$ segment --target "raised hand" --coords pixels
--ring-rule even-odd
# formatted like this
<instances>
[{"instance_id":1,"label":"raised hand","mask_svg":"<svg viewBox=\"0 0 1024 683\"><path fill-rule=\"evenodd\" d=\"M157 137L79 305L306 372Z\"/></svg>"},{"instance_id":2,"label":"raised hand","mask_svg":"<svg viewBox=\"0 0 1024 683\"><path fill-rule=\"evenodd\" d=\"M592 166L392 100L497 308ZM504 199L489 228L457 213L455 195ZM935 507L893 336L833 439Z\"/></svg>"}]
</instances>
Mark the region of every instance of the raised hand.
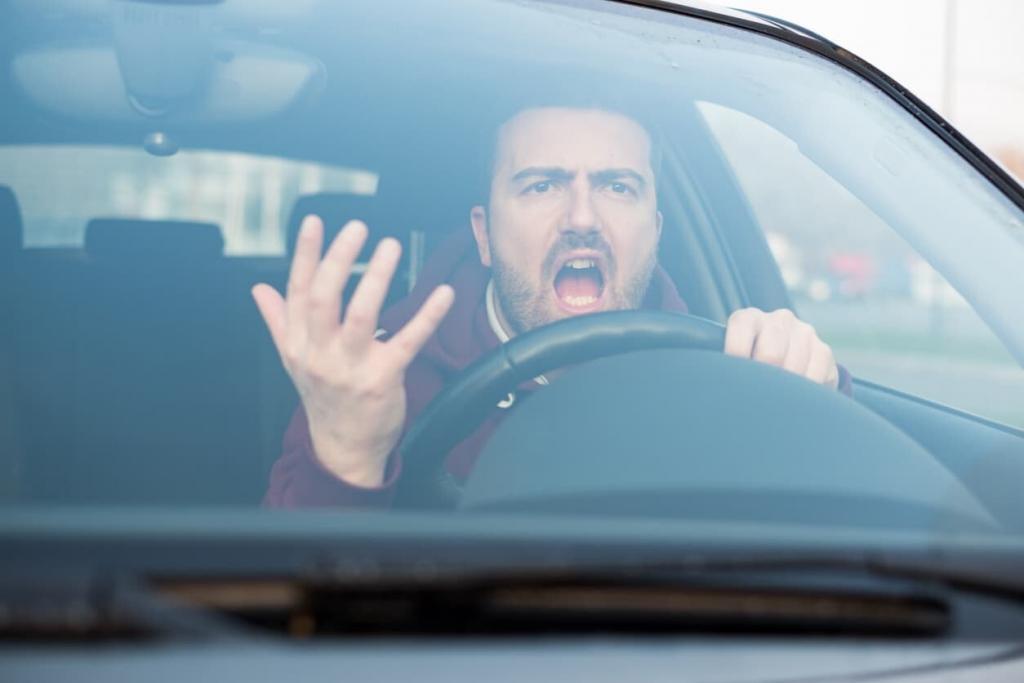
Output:
<instances>
[{"instance_id":1,"label":"raised hand","mask_svg":"<svg viewBox=\"0 0 1024 683\"><path fill-rule=\"evenodd\" d=\"M342 311L342 293L369 232L362 222L350 221L332 242L322 260L323 224L317 216L307 216L301 226L284 298L272 286L260 283L251 292L305 409L316 456L327 470L350 484L368 487L381 485L388 456L400 438L406 410L404 372L450 310L455 292L446 284L435 289L407 325L385 342L375 338L379 315L401 256L401 243L388 237L379 243L353 295Z\"/></svg>"}]
</instances>

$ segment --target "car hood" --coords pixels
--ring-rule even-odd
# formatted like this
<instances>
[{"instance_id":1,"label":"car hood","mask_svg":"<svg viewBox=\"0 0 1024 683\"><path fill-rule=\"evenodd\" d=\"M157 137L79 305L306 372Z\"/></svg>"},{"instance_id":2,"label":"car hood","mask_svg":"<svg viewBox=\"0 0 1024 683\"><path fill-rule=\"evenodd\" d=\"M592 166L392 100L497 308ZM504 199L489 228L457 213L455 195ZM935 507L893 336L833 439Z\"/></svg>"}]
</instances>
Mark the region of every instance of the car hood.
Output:
<instances>
[{"instance_id":1,"label":"car hood","mask_svg":"<svg viewBox=\"0 0 1024 683\"><path fill-rule=\"evenodd\" d=\"M403 642L327 644L308 646L253 644L85 649L80 648L0 650L0 665L11 679L44 682L95 680L200 681L246 680L250 682L287 680L336 681L342 676L349 680L444 682L559 681L688 681L750 683L797 681L882 680L907 683L940 679L948 683L1019 681L1024 677L1024 667L1019 648L1011 645L948 645L872 643L833 644L801 640L771 642L736 639L661 639L637 640L540 641L536 639L504 642L466 640L409 644Z\"/></svg>"}]
</instances>

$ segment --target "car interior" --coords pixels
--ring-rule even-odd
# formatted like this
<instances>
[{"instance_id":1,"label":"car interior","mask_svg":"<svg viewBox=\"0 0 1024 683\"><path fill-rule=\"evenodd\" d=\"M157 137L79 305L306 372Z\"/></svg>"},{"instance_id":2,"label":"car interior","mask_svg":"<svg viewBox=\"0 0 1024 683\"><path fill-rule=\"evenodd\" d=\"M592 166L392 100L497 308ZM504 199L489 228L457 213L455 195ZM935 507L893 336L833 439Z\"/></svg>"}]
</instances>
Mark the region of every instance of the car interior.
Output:
<instances>
[{"instance_id":1,"label":"car interior","mask_svg":"<svg viewBox=\"0 0 1024 683\"><path fill-rule=\"evenodd\" d=\"M13 376L13 425L5 431L11 441L3 452L16 454L17 500L42 502L172 504L257 504L265 489L269 467L279 454L281 434L298 402L248 294L249 287L262 280L283 288L298 223L310 212L323 217L329 235L354 216L369 222L376 239L388 234L404 241L406 257L390 294L393 301L409 290L411 231L387 228L404 224L388 217L388 206L377 197L329 193L303 196L296 202L286 227L288 254L278 257L225 257L219 226L200 223L95 217L87 223L84 249L20 249L21 220L16 199L6 187L2 193L7 292L5 352L11 357L4 365ZM751 292L763 308L785 305L779 272L766 247L754 251L745 245L765 243L751 220L704 220L705 231L694 230L696 210L685 211L668 196L662 263L675 276L692 312L723 320L725 292ZM871 384L858 382L855 397L912 436L963 479L992 485L992 479L972 470L972 453L1009 454L1020 438L1012 430ZM710 293L695 274L717 263L723 270L704 278L717 286ZM1012 498L997 494L1007 516L1013 516ZM711 200L710 207L737 207L742 203ZM429 233L428 244L438 244L443 234ZM738 252L745 256L742 266L732 260ZM711 183L721 193L728 183ZM744 249L729 249L730 239ZM997 466L1013 465L1007 456Z\"/></svg>"},{"instance_id":2,"label":"car interior","mask_svg":"<svg viewBox=\"0 0 1024 683\"><path fill-rule=\"evenodd\" d=\"M461 55L434 47L444 57L430 69L372 52L381 69L374 73L340 69L315 95L315 107L297 105L263 121L192 123L176 132L185 147L311 160L372 169L381 181L373 197L329 192L300 196L281 228L288 249L280 256L226 256L220 225L101 214L88 219L82 248L24 248L22 212L10 187L0 187L0 317L0 362L2 402L4 468L16 483L3 495L20 502L258 505L297 399L248 292L259 281L283 288L299 222L308 212L321 215L330 236L352 217L369 223L373 241L391 235L403 241L404 260L389 297L393 302L409 291L431 252L453 230L467 229L469 208L484 198L479 158L503 112L513 103L536 100L538 94L507 93L506 101L482 105L470 128L463 110L480 84L510 68L502 56L478 61L463 72L460 92L444 99L430 95L447 84L442 66L455 67ZM665 159L659 181L659 206L666 219L660 257L694 315L721 322L740 305L771 309L791 306L779 268L736 180L687 93L671 97L672 122L664 131ZM992 466L1019 474L1024 466L1011 457L1024 438L1017 430L858 379L853 397L917 442L978 496L1003 525L1024 526L1008 492L993 489L1009 478L991 476ZM68 142L139 146L152 124L72 119L59 113L42 113L18 94L11 76L0 77L0 100L11 103L10 123L0 129L0 145ZM309 52L344 58L320 33L308 36ZM563 76L581 67L569 63Z\"/></svg>"}]
</instances>

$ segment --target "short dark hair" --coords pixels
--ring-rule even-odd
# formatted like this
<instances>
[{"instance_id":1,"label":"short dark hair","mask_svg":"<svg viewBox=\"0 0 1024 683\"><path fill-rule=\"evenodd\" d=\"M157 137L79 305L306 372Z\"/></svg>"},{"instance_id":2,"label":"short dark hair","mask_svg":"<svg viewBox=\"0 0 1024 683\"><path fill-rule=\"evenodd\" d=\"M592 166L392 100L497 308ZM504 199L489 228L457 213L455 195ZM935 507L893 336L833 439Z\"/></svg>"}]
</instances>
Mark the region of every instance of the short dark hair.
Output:
<instances>
[{"instance_id":1,"label":"short dark hair","mask_svg":"<svg viewBox=\"0 0 1024 683\"><path fill-rule=\"evenodd\" d=\"M490 119L495 122L489 129L488 139L480 144L482 154L480 166L482 183L480 195L485 200L489 198L491 184L497 160L497 151L501 128L519 114L526 110L546 108L558 108L600 110L621 115L637 123L648 135L650 146L650 165L656 180L660 177L663 159L663 150L661 130L652 117L642 106L642 101L623 102L621 98L615 98L590 94L572 97L563 94L552 98L540 98L519 103L518 106L506 107Z\"/></svg>"}]
</instances>

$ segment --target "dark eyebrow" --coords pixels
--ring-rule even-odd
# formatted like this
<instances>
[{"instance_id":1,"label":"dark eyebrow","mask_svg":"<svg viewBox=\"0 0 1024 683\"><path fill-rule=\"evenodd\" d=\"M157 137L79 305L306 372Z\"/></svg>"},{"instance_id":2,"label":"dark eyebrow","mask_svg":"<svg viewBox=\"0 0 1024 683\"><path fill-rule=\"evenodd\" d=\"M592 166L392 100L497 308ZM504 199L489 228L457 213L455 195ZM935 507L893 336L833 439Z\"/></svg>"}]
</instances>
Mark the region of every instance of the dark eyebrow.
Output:
<instances>
[{"instance_id":1,"label":"dark eyebrow","mask_svg":"<svg viewBox=\"0 0 1024 683\"><path fill-rule=\"evenodd\" d=\"M541 177L553 180L570 180L576 175L563 168L559 167L528 167L518 172L511 177L514 182L529 177Z\"/></svg>"},{"instance_id":2,"label":"dark eyebrow","mask_svg":"<svg viewBox=\"0 0 1024 683\"><path fill-rule=\"evenodd\" d=\"M593 184L605 183L624 178L631 178L637 182L640 187L644 187L647 183L644 177L636 171L628 168L617 168L615 169L606 169L592 173L589 177Z\"/></svg>"},{"instance_id":3,"label":"dark eyebrow","mask_svg":"<svg viewBox=\"0 0 1024 683\"><path fill-rule=\"evenodd\" d=\"M518 172L511 177L513 182L532 177L539 177L554 180L568 181L574 178L576 174L560 167L528 167ZM589 174L590 181L594 184L608 183L617 179L630 178L636 181L641 188L646 186L647 182L639 172L629 168L613 168L599 171Z\"/></svg>"}]
</instances>

